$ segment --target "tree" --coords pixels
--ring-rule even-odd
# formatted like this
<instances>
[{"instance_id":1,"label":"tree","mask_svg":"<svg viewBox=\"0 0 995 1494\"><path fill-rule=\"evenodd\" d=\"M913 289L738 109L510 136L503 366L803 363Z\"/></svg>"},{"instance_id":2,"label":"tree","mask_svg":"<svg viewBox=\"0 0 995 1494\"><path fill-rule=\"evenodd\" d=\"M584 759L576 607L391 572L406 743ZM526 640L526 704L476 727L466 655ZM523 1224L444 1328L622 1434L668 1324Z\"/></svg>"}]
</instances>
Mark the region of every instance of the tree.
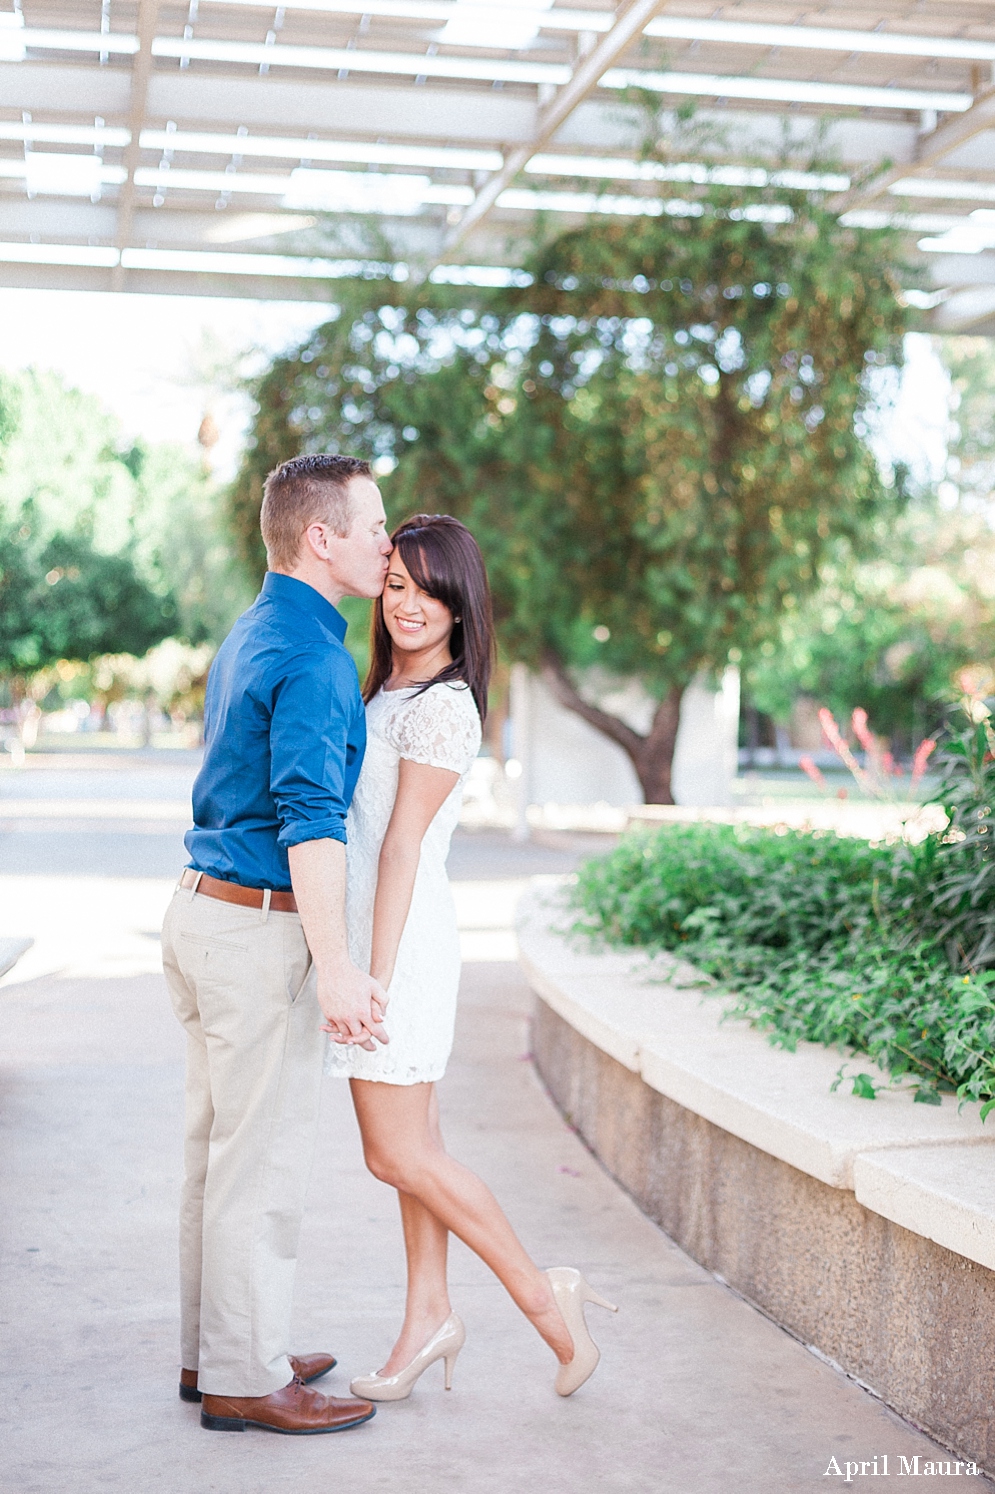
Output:
<instances>
[{"instance_id":1,"label":"tree","mask_svg":"<svg viewBox=\"0 0 995 1494\"><path fill-rule=\"evenodd\" d=\"M469 522L488 557L502 644L509 655L542 670L561 700L627 751L648 801L671 802L670 771L683 691L694 677L760 648L818 584L820 569L842 548L859 554L878 522L901 506L902 493L884 484L863 438L871 368L899 360L904 315L894 293L889 236L844 228L809 192L757 191L747 205L729 189L705 187L691 203L659 205L658 216L590 223L536 248L526 267L528 284L504 292L456 293L437 287L378 287L377 303L349 302L293 356L278 360L259 384L254 440L231 498L231 522L247 558L253 557L263 475L296 450L349 450L398 464L387 491L391 512L444 508ZM658 704L645 737L587 696L583 677L592 663L617 676L639 676Z\"/></svg>"},{"instance_id":2,"label":"tree","mask_svg":"<svg viewBox=\"0 0 995 1494\"><path fill-rule=\"evenodd\" d=\"M83 663L103 654L142 654L169 635L193 643L220 639L247 598L244 580L236 571L218 521L217 489L203 463L181 448L125 443L115 420L94 397L70 388L54 373L31 370L0 377L0 673L10 677L16 693L24 690L26 676L61 659Z\"/></svg>"},{"instance_id":3,"label":"tree","mask_svg":"<svg viewBox=\"0 0 995 1494\"><path fill-rule=\"evenodd\" d=\"M965 666L991 666L995 660L995 540L989 511L995 484L995 362L987 339L950 338L939 341L939 351L951 374L953 415L948 446L947 476L935 492L927 487L915 494L876 558L855 564L847 557L823 570L823 585L799 610L783 619L779 640L749 662L744 683L751 703L769 715L785 720L797 693L813 696L846 720L857 705L867 709L876 730L891 738L893 749L910 753L922 736L935 734L960 688L956 682Z\"/></svg>"},{"instance_id":4,"label":"tree","mask_svg":"<svg viewBox=\"0 0 995 1494\"><path fill-rule=\"evenodd\" d=\"M175 633L189 644L220 643L241 611L251 602L254 592L232 553L231 543L222 521L222 494L203 460L178 445L165 443L133 450L136 497L132 527L136 562L141 571L169 591L176 601Z\"/></svg>"},{"instance_id":5,"label":"tree","mask_svg":"<svg viewBox=\"0 0 995 1494\"><path fill-rule=\"evenodd\" d=\"M177 628L176 608L167 582L154 567L145 567L135 554L134 515L143 506L134 473L136 450L122 450L116 424L95 399L67 387L56 374L30 370L0 378L0 672L10 678L15 693L22 693L27 676L60 659L84 661L104 652L144 652Z\"/></svg>"},{"instance_id":6,"label":"tree","mask_svg":"<svg viewBox=\"0 0 995 1494\"><path fill-rule=\"evenodd\" d=\"M949 475L958 491L961 505L974 509L990 503L995 490L995 358L990 338L943 338L940 343L940 353L950 373L953 398L953 420L949 443Z\"/></svg>"},{"instance_id":7,"label":"tree","mask_svg":"<svg viewBox=\"0 0 995 1494\"><path fill-rule=\"evenodd\" d=\"M17 374L0 375L0 514L9 522L29 527L34 537L45 541L56 533L85 533L96 548L112 554L129 541L136 486L127 462L129 453L119 449L120 435L116 423L95 398L68 387L56 373L30 369Z\"/></svg>"},{"instance_id":8,"label":"tree","mask_svg":"<svg viewBox=\"0 0 995 1494\"><path fill-rule=\"evenodd\" d=\"M993 658L995 603L990 586L995 557L990 530L976 516L944 513L921 499L906 522L889 536L890 558L825 568L822 588L782 622L781 637L749 662L743 683L750 704L778 720L786 720L798 694L811 696L845 721L857 706L867 709L875 730L891 739L893 751L910 754L925 735L934 735L946 715L958 672L965 666Z\"/></svg>"},{"instance_id":9,"label":"tree","mask_svg":"<svg viewBox=\"0 0 995 1494\"><path fill-rule=\"evenodd\" d=\"M0 535L0 675L21 679L62 659L84 662L104 653L128 653L140 656L174 631L176 619L173 598L155 593L138 573L128 556L102 554L93 550L82 536L56 535L41 547L19 529L8 529Z\"/></svg>"}]
</instances>

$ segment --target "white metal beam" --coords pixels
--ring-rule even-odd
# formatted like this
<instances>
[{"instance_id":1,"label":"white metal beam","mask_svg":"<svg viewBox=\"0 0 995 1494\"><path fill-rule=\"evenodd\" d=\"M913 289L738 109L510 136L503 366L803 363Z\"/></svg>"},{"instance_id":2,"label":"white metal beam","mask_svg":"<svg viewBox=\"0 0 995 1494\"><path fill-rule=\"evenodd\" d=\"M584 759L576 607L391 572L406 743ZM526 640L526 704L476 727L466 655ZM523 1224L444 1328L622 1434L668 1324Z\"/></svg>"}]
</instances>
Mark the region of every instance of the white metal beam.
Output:
<instances>
[{"instance_id":1,"label":"white metal beam","mask_svg":"<svg viewBox=\"0 0 995 1494\"><path fill-rule=\"evenodd\" d=\"M600 179L634 172L642 131L638 113L602 91L614 72L670 90L705 90L698 121L719 126L726 143L701 151L701 171L742 172L780 156L785 120L790 120L794 155L817 145L818 109L787 112L787 101L736 107L709 103L712 88L728 99L746 74L743 92L792 90L794 83L750 77L758 46L791 49L795 78L833 89L842 52L945 60L938 76L915 66L896 69L896 78L869 57L848 87L907 82L931 100L986 75L995 44L960 35L956 17L929 20L948 34L936 37L653 14L653 4L631 33L676 40L677 67L693 65L682 49L689 40L706 44L708 73L653 74L631 53L597 75L583 97L585 69L598 74L596 33L604 45L619 35L616 23L636 12L544 10L534 13L548 50L507 51L495 60L468 46L458 58L425 55L423 34L394 20L446 21L455 10L452 0L289 0L287 9L315 13L298 22L292 39L320 44L285 52L291 28L271 47L240 39L255 34L256 15L277 0L255 0L239 14L236 0L203 4L195 38L177 38L176 13L159 5L160 27L141 21L142 38L123 35L147 13L150 0L139 0L120 11L120 34L77 35L68 49L0 63L0 93L8 118L0 123L0 241L82 250L194 253L190 261L119 259L118 264L0 264L0 283L28 274L100 276L101 283L193 293L217 293L221 262L196 259L225 245L263 253L308 252L306 233L309 224L282 199L288 176L262 160L225 178L235 191L251 188L266 195L220 214L213 211L220 168L238 154L235 124L266 140L257 154L313 170L323 163L417 170L433 177L424 200L456 207L473 170L499 172L478 194L458 233L474 231L472 256L498 267L508 252L505 240L541 202L559 211L582 212L591 195L563 177ZM887 189L912 182L923 205L947 210L971 187L962 213L904 213L900 223L916 233L943 233L966 222L972 199L983 203L995 189L995 89L988 89L960 116L923 135L907 112L838 113L825 146L848 169L889 159L895 167L842 201L843 209L869 201L892 217L921 204L900 201ZM105 150L104 200L24 195L21 139L33 148ZM956 317L967 316L991 275L995 254L950 254L951 238L925 257L935 284L957 289ZM384 198L396 258L415 264L437 251L438 212L398 217L388 184ZM191 137L189 157L175 151L175 190L154 208L145 187L159 181L165 121ZM276 261L255 268L245 259L231 275L236 294L292 295ZM187 40L217 50L216 65L206 55L188 69L151 64L153 40L189 52ZM349 26L322 23L321 13L382 17L356 49L343 48ZM336 228L337 253L361 253L362 234L343 215ZM571 69L563 34L582 28L594 49ZM601 192L595 210L636 211L643 200ZM126 150L127 179L116 222L112 179ZM539 86L487 87L497 67ZM51 0L24 0L31 18L61 18ZM272 72L260 76L255 49L233 68L231 47L259 49ZM318 56L330 66L344 62L348 76L306 70ZM887 105L908 104L908 88L885 89ZM476 77L446 82L445 69L465 66ZM394 78L359 72L386 63L400 70ZM937 202L928 202L931 169L941 178ZM537 148L554 137L556 158L544 161ZM543 108L553 77L568 80ZM510 185L518 163L531 171L526 181ZM99 48L113 52L110 66L98 66ZM281 55L299 62L276 76ZM52 47L66 34L49 32Z\"/></svg>"},{"instance_id":2,"label":"white metal beam","mask_svg":"<svg viewBox=\"0 0 995 1494\"><path fill-rule=\"evenodd\" d=\"M49 61L25 63L0 62L0 97L7 108L56 111L60 114L94 115L126 117L130 92L130 76L127 70L115 67L83 66L73 63Z\"/></svg>"},{"instance_id":3,"label":"white metal beam","mask_svg":"<svg viewBox=\"0 0 995 1494\"><path fill-rule=\"evenodd\" d=\"M537 102L515 91L377 83L370 80L327 81L209 75L179 70L151 74L146 114L156 127L172 119L182 128L232 130L234 120L261 134L319 131L324 136L338 135L345 138L489 147L528 143L537 129ZM0 64L0 97L11 107L32 112L40 119L101 116L124 123L129 116L128 73L118 69L60 63ZM828 147L846 163L875 163L887 158L902 164L904 175L915 161L916 127L905 118L843 117L832 123ZM565 149L622 152L638 149L640 131L633 111L631 124L616 99L595 96L580 104L560 131ZM774 109L735 110L707 108L699 110L698 119L727 132L732 146L715 152L719 156L779 154L783 148L783 115ZM792 115L792 136L801 143L814 138L821 122L812 115Z\"/></svg>"},{"instance_id":4,"label":"white metal beam","mask_svg":"<svg viewBox=\"0 0 995 1494\"><path fill-rule=\"evenodd\" d=\"M933 317L934 330L939 332L956 333L972 332L990 335L995 331L995 284L977 286L954 293L936 308Z\"/></svg>"},{"instance_id":5,"label":"white metal beam","mask_svg":"<svg viewBox=\"0 0 995 1494\"><path fill-rule=\"evenodd\" d=\"M508 154L501 169L488 180L445 241L444 257L449 258L471 230L485 219L501 195L524 167L530 157L543 148L573 112L597 86L601 78L643 29L665 0L632 0L631 4L619 11L614 26L577 65L570 80L540 112L535 132L531 140Z\"/></svg>"},{"instance_id":6,"label":"white metal beam","mask_svg":"<svg viewBox=\"0 0 995 1494\"><path fill-rule=\"evenodd\" d=\"M938 286L967 287L981 285L995 286L995 253L974 254L939 254L930 257L928 265L931 280Z\"/></svg>"},{"instance_id":7,"label":"white metal beam","mask_svg":"<svg viewBox=\"0 0 995 1494\"><path fill-rule=\"evenodd\" d=\"M202 38L157 37L153 44L154 55L160 57L311 70L448 78L489 82L499 81L537 86L565 83L571 74L567 64L426 54L422 52L382 52L373 50L240 42Z\"/></svg>"},{"instance_id":8,"label":"white metal beam","mask_svg":"<svg viewBox=\"0 0 995 1494\"><path fill-rule=\"evenodd\" d=\"M569 64L420 50L402 51L286 44L273 40L258 42L185 34L181 36L153 36L151 53L158 57L261 67L335 71L342 78L351 72L555 86L567 85L572 75ZM892 88L872 84L854 85L827 80L768 78L750 72L744 77L734 62L733 68L705 74L628 69L600 80L605 87L645 86L659 91L702 96L768 98L790 102L954 111L969 108L970 94L929 88ZM695 40L703 37L738 45L748 38L752 46L791 45L785 38L805 28L748 26L718 21L693 22L664 16L659 34ZM144 44L142 37L96 32L46 32L25 30L26 43L61 50L133 53ZM936 51L954 60L995 62L995 43L966 43L956 38L937 38ZM904 36L895 40L896 50L908 54L927 39ZM838 36L860 39L864 33L840 32ZM644 30L641 26L630 32L630 41ZM835 50L848 51L844 41L838 41ZM606 36L616 35L618 20ZM501 44L492 37L484 46ZM781 40L763 42L767 36Z\"/></svg>"},{"instance_id":9,"label":"white metal beam","mask_svg":"<svg viewBox=\"0 0 995 1494\"><path fill-rule=\"evenodd\" d=\"M652 20L646 27L646 35L677 40L704 41L750 46L892 56L914 56L995 62L995 43L970 37L934 35L913 35L886 31L729 21L720 19L687 18L665 15Z\"/></svg>"},{"instance_id":10,"label":"white metal beam","mask_svg":"<svg viewBox=\"0 0 995 1494\"><path fill-rule=\"evenodd\" d=\"M995 87L977 96L971 110L944 123L930 133L919 136L913 164L920 170L936 165L957 148L995 125ZM896 182L909 174L907 165L896 164L874 176L866 186L857 188L834 201L833 206L841 211L868 204L878 199Z\"/></svg>"},{"instance_id":11,"label":"white metal beam","mask_svg":"<svg viewBox=\"0 0 995 1494\"><path fill-rule=\"evenodd\" d=\"M665 15L652 19L645 28L645 35L667 39L751 47L825 51L859 55L900 56L995 62L995 42L961 35L926 35L862 29L764 23ZM317 0L310 4L292 1L283 10L303 10L331 15L366 15L386 19L446 23L458 9L453 0ZM129 33L23 28L18 41L28 49L93 53L102 51L130 55L136 51L138 39ZM528 15L538 30L601 33L610 32L616 16L611 12L553 7L547 9L516 7L516 12ZM273 10L273 0L214 0L214 4L248 5ZM163 43L174 44L177 38L162 38ZM481 41L480 46L493 46L491 41ZM203 39L208 47L215 41ZM496 13L499 5L489 7Z\"/></svg>"},{"instance_id":12,"label":"white metal beam","mask_svg":"<svg viewBox=\"0 0 995 1494\"><path fill-rule=\"evenodd\" d=\"M685 96L738 98L816 105L941 112L966 112L973 106L971 93L918 88L896 88L800 79L766 78L756 75L698 74L680 71L662 72L630 67L609 70L600 81L602 87L621 89L637 87L661 93Z\"/></svg>"},{"instance_id":13,"label":"white metal beam","mask_svg":"<svg viewBox=\"0 0 995 1494\"><path fill-rule=\"evenodd\" d=\"M304 277L295 272L284 275L231 274L219 268L182 272L149 266L129 269L125 292L144 294L218 297L242 299L322 302L330 306L336 301L336 280ZM992 335L995 331L995 254L976 256L946 256L956 274L944 273L944 266L937 265L943 284L956 287L953 294L934 310L922 314L921 327L926 330ZM9 262L2 258L4 246L0 244L0 286L8 288L110 292L113 270L99 266Z\"/></svg>"},{"instance_id":14,"label":"white metal beam","mask_svg":"<svg viewBox=\"0 0 995 1494\"><path fill-rule=\"evenodd\" d=\"M133 56L139 51L140 39L133 34L78 30L61 30L38 28L25 28L20 34L20 39L25 47L33 50Z\"/></svg>"},{"instance_id":15,"label":"white metal beam","mask_svg":"<svg viewBox=\"0 0 995 1494\"><path fill-rule=\"evenodd\" d=\"M135 176L140 160L140 133L145 122L152 63L152 47L155 36L160 0L140 0L138 18L138 47L132 66L131 91L128 126L131 136L124 152L125 182L119 190L115 241L118 251L123 251L131 242L136 186ZM112 289L123 290L126 270L120 258L113 270Z\"/></svg>"}]
</instances>

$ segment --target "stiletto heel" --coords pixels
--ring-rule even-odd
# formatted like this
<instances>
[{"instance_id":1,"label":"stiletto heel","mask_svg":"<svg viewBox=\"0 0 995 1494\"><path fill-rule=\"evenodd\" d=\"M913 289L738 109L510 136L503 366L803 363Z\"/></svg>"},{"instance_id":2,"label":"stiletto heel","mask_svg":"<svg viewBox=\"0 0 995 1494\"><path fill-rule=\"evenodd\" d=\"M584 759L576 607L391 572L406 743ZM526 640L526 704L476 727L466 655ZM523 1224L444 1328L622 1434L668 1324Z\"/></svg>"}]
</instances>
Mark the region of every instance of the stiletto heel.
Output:
<instances>
[{"instance_id":1,"label":"stiletto heel","mask_svg":"<svg viewBox=\"0 0 995 1494\"><path fill-rule=\"evenodd\" d=\"M585 1282L583 1283L585 1290L584 1301L601 1307L612 1312L618 1312L617 1306L612 1304L599 1294Z\"/></svg>"},{"instance_id":2,"label":"stiletto heel","mask_svg":"<svg viewBox=\"0 0 995 1494\"><path fill-rule=\"evenodd\" d=\"M409 1396L415 1383L430 1365L440 1359L445 1361L445 1389L451 1389L453 1370L457 1357L465 1342L465 1328L460 1318L453 1312L404 1369L389 1376L373 1373L353 1379L350 1387L353 1394L367 1400L381 1402L402 1400Z\"/></svg>"},{"instance_id":3,"label":"stiletto heel","mask_svg":"<svg viewBox=\"0 0 995 1494\"><path fill-rule=\"evenodd\" d=\"M560 1365L555 1382L555 1390L562 1396L570 1396L592 1375L600 1359L600 1353L589 1332L584 1315L584 1303L591 1303L616 1313L618 1308L591 1288L579 1271L573 1268L559 1267L548 1269L545 1273L550 1281L556 1302L574 1344L574 1354L569 1363Z\"/></svg>"}]
</instances>

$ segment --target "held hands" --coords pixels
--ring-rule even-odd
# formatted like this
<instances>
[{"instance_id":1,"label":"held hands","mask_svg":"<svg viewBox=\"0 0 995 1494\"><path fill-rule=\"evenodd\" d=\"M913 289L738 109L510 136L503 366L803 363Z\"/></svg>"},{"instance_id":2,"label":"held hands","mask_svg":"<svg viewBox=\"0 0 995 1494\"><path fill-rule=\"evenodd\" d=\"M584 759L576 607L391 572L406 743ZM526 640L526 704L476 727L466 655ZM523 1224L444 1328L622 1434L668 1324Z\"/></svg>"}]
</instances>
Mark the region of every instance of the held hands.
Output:
<instances>
[{"instance_id":1,"label":"held hands","mask_svg":"<svg viewBox=\"0 0 995 1494\"><path fill-rule=\"evenodd\" d=\"M325 1019L321 1027L339 1045L357 1045L369 1051L375 1051L375 1042L387 1044L389 1039L383 1024L388 999L385 991L378 981L350 964L344 964L331 973L318 973L317 990L318 1001Z\"/></svg>"}]
</instances>

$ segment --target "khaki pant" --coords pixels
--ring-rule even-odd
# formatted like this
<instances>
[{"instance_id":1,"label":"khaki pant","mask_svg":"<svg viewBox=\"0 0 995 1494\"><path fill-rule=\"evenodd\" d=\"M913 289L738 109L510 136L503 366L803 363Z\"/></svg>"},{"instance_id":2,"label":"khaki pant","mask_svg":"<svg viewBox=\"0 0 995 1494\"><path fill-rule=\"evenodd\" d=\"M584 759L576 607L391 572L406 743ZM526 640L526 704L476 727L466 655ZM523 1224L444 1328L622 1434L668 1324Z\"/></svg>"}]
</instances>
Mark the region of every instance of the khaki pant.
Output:
<instances>
[{"instance_id":1,"label":"khaki pant","mask_svg":"<svg viewBox=\"0 0 995 1494\"><path fill-rule=\"evenodd\" d=\"M163 929L163 964L174 1008L187 1033L185 1171L180 1220L181 1341L183 1368L198 1370L201 1391L230 1396L265 1396L292 1379L288 1356L292 1297L301 1218L315 1144L325 1043L310 956L298 915L238 907L178 888L167 911Z\"/></svg>"}]
</instances>

